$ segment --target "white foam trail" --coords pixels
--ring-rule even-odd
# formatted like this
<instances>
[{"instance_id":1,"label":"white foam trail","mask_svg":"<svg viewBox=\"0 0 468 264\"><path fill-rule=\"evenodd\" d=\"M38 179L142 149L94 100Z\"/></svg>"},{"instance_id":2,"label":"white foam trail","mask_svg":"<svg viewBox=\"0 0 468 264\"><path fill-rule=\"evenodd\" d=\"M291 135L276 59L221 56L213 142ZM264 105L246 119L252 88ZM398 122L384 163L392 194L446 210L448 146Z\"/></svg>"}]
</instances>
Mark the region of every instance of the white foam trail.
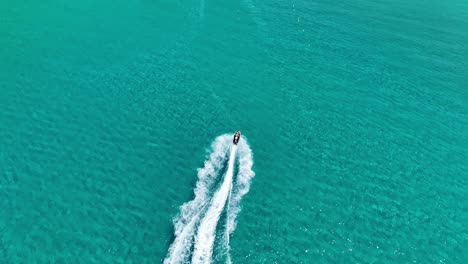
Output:
<instances>
[{"instance_id":1,"label":"white foam trail","mask_svg":"<svg viewBox=\"0 0 468 264\"><path fill-rule=\"evenodd\" d=\"M231 264L232 263L229 252L230 250L230 245L229 247L230 241L230 232L228 226L229 226L230 216L229 212L230 212L231 199L232 195L232 183L231 186L228 197L227 205L226 212L227 210L226 218L225 235L224 233L225 239L225 245L227 257L226 262L227 264Z\"/></svg>"},{"instance_id":2,"label":"white foam trail","mask_svg":"<svg viewBox=\"0 0 468 264\"><path fill-rule=\"evenodd\" d=\"M241 211L240 202L243 196L249 191L251 179L255 176L255 174L252 169L253 163L253 157L252 152L245 138L239 141L238 148L237 152L239 165L238 170L235 181L233 183L232 191L229 197L228 201L227 210L226 233L225 237L226 241L227 259L227 263L231 263L229 242L229 237L234 231L236 227L236 218L239 212Z\"/></svg>"},{"instance_id":3,"label":"white foam trail","mask_svg":"<svg viewBox=\"0 0 468 264\"><path fill-rule=\"evenodd\" d=\"M234 166L235 157L237 148L237 145L232 145L228 168L222 185L214 195L210 206L207 211L198 228L192 260L192 263L196 264L201 263L210 263L213 251L213 246L215 238L215 233L216 227L227 200L231 188Z\"/></svg>"},{"instance_id":4,"label":"white foam trail","mask_svg":"<svg viewBox=\"0 0 468 264\"><path fill-rule=\"evenodd\" d=\"M245 140L239 141L238 157L239 155L239 167L237 176L234 185L232 196L230 200L228 215L228 223L227 227L230 234L235 230L235 220L237 215L241 210L240 206L240 202L242 198L245 194L249 192L251 179L255 176L255 174L252 169L253 163L253 157L252 152L249 146Z\"/></svg>"},{"instance_id":5,"label":"white foam trail","mask_svg":"<svg viewBox=\"0 0 468 264\"><path fill-rule=\"evenodd\" d=\"M227 171L221 186L212 197L211 191L215 184L226 161L226 154L232 144L232 135L223 135L216 138L212 145L210 157L205 161L204 168L198 169L198 179L194 192L195 196L193 200L181 206L179 215L173 219L175 232L175 239L169 249L168 254L164 262L165 264L180 263L190 263L191 249L195 241L195 248L192 260L193 263L210 263L212 258L216 227L223 209L226 205L226 224L224 228L223 244L226 250L223 254L226 254L226 258L227 263L231 263L229 252L229 237L234 232L236 224L236 218L241 209L240 204L241 197L249 191L251 178L255 175L252 169L253 162L251 149L243 136L236 147L231 148L230 158ZM237 175L233 175L236 149L237 147L238 165Z\"/></svg>"},{"instance_id":6,"label":"white foam trail","mask_svg":"<svg viewBox=\"0 0 468 264\"><path fill-rule=\"evenodd\" d=\"M232 136L228 135L223 135L216 138L211 147L212 151L207 161L206 160L203 168L198 169L198 180L194 192L195 196L193 200L184 204L180 208L180 214L173 219L175 234L175 239L169 249L168 254L163 264L182 263L186 263L190 254L190 249L193 243L195 232L195 227L199 221L200 217L204 210L210 199L209 190L215 182L220 170L221 170L225 160L225 155L229 149Z\"/></svg>"}]
</instances>

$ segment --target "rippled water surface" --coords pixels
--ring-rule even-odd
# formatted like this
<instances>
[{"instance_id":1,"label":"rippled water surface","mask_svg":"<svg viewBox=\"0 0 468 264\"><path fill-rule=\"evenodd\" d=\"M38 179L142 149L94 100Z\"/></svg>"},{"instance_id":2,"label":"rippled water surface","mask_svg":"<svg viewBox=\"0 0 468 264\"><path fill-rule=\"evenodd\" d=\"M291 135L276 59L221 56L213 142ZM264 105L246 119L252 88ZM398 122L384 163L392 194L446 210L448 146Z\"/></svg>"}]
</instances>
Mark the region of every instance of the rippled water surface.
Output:
<instances>
[{"instance_id":1,"label":"rippled water surface","mask_svg":"<svg viewBox=\"0 0 468 264\"><path fill-rule=\"evenodd\" d=\"M255 177L250 180L250 191L241 199L236 228L229 238L232 263L468 263L468 179L468 5L466 1L365 0L349 1L300 0L176 1L159 0L113 1L19 1L5 0L0 5L0 263L162 263L175 240L173 220L181 211L180 206L194 198L198 172L213 151L211 146L218 136L241 129L252 151ZM219 217L212 261L223 263L226 259L220 237L228 214L225 210ZM206 205L211 203L226 170L226 159L214 176L219 184L208 191ZM233 183L241 169L234 167Z\"/></svg>"}]
</instances>

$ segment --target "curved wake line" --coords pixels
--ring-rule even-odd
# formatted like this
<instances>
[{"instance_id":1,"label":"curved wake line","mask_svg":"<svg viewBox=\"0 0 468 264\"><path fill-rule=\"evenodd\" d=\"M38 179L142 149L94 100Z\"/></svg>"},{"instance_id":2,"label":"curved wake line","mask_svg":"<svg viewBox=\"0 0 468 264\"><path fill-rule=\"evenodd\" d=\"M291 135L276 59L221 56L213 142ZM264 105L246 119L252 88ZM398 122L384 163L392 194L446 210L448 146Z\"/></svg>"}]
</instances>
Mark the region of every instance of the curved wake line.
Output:
<instances>
[{"instance_id":1,"label":"curved wake line","mask_svg":"<svg viewBox=\"0 0 468 264\"><path fill-rule=\"evenodd\" d=\"M242 198L250 189L250 184L251 180L255 175L252 169L253 163L253 155L251 150L245 139L239 142L239 149L237 150L238 160L239 165L238 170L235 181L232 183L235 188L231 188L231 192L229 196L227 208L228 208L227 213L226 229L225 231L227 262L228 264L232 263L231 258L229 253L230 249L229 242L230 236L234 231L236 227L236 216L240 213L241 209L240 204Z\"/></svg>"},{"instance_id":2,"label":"curved wake line","mask_svg":"<svg viewBox=\"0 0 468 264\"><path fill-rule=\"evenodd\" d=\"M230 250L229 242L230 240L230 233L229 228L230 216L229 211L230 213L230 208L232 193L232 184L231 184L228 196L227 207L226 221L225 234L225 244L226 252L227 256L226 263L230 264L232 263L229 252Z\"/></svg>"},{"instance_id":3,"label":"curved wake line","mask_svg":"<svg viewBox=\"0 0 468 264\"><path fill-rule=\"evenodd\" d=\"M199 219L210 198L209 194L209 190L215 182L220 170L221 170L225 160L225 155L229 148L230 138L227 136L221 136L216 138L211 147L213 151L205 162L203 168L198 169L198 180L194 192L195 196L193 200L184 204L180 208L180 213L173 220L175 232L175 239L168 251L164 264L185 263L189 261L190 249L193 243L193 239Z\"/></svg>"},{"instance_id":4,"label":"curved wake line","mask_svg":"<svg viewBox=\"0 0 468 264\"><path fill-rule=\"evenodd\" d=\"M239 143L238 156L239 164L238 173L236 176L236 181L232 184L236 187L233 189L232 196L230 196L228 207L229 208L227 220L227 230L230 235L236 229L236 223L235 221L238 214L241 211L240 202L243 196L249 192L251 179L256 175L252 169L253 163L253 155L251 150L249 146L245 140L244 140Z\"/></svg>"},{"instance_id":5,"label":"curved wake line","mask_svg":"<svg viewBox=\"0 0 468 264\"><path fill-rule=\"evenodd\" d=\"M236 150L237 150L237 145L232 145L228 168L223 182L221 186L214 196L210 207L202 220L198 229L194 252L192 259L192 263L210 263L212 254L216 227L227 200L228 195L231 188Z\"/></svg>"},{"instance_id":6,"label":"curved wake line","mask_svg":"<svg viewBox=\"0 0 468 264\"><path fill-rule=\"evenodd\" d=\"M253 162L251 150L244 137L237 145L232 145L232 135L225 134L216 138L212 145L212 151L205 163L203 168L198 169L198 178L194 192L195 196L193 200L184 204L180 208L180 213L173 219L175 238L168 251L164 264L181 263L208 263L212 262L214 243L216 239L216 229L223 210L226 208L226 225L222 227L224 232L221 238L222 252L216 252L215 258L219 254L225 254L227 263L231 263L230 255L229 238L235 229L236 225L235 219L240 211L240 199L249 191L251 178L255 175L252 169ZM221 185L213 195L211 191L221 175L223 168L226 164L226 153L231 149L228 166ZM238 158L238 171L234 176L234 164L236 160L236 150Z\"/></svg>"}]
</instances>

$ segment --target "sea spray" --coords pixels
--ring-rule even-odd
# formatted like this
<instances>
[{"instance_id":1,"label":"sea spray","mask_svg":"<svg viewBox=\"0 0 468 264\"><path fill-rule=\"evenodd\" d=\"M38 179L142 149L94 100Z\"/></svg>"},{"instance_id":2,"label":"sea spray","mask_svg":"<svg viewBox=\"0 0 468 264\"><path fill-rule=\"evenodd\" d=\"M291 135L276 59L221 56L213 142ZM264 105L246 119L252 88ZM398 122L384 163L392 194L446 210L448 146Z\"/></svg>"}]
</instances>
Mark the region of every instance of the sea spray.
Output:
<instances>
[{"instance_id":1,"label":"sea spray","mask_svg":"<svg viewBox=\"0 0 468 264\"><path fill-rule=\"evenodd\" d=\"M252 169L253 162L251 150L245 139L240 140L237 146L232 145L232 135L223 135L216 138L212 145L209 157L205 162L204 167L198 170L198 178L194 192L195 196L193 200L184 204L180 208L180 213L174 219L175 238L163 263L190 263L192 258L192 263L211 263L212 259L216 227L223 210L226 210L226 223L223 227L224 234L221 241L225 249L221 254L227 254L226 262L231 263L229 252L229 237L235 229L236 217L240 210L240 201L243 195L249 191L251 178L255 175ZM229 163L222 183L218 190L213 194L212 190L217 182L226 164L226 155L231 147ZM234 169L236 160L238 165L235 176ZM209 242L203 245L201 241Z\"/></svg>"},{"instance_id":2,"label":"sea spray","mask_svg":"<svg viewBox=\"0 0 468 264\"><path fill-rule=\"evenodd\" d=\"M211 198L209 194L210 187L214 184L225 161L225 156L229 149L231 140L230 136L224 135L216 138L211 147L211 153L205 162L203 168L198 169L198 178L194 192L194 199L191 201L184 204L180 207L180 213L173 219L174 227L175 239L170 247L164 263L166 264L179 263L183 263L187 262L190 255L190 249L193 243L195 231L195 228L199 220L201 214Z\"/></svg>"},{"instance_id":3,"label":"sea spray","mask_svg":"<svg viewBox=\"0 0 468 264\"><path fill-rule=\"evenodd\" d=\"M253 157L252 152L250 148L245 139L239 142L237 151L238 161L239 165L238 172L233 183L232 193L229 202L228 207L227 228L230 235L235 230L236 224L236 217L241 210L240 203L241 200L244 195L249 192L251 180L255 175L254 171L252 170L253 162Z\"/></svg>"},{"instance_id":4,"label":"sea spray","mask_svg":"<svg viewBox=\"0 0 468 264\"><path fill-rule=\"evenodd\" d=\"M237 147L237 145L232 145L228 168L221 186L216 192L213 197L212 202L198 228L196 237L194 250L192 258L192 263L198 264L199 263L210 263L213 251L213 246L215 238L215 233L216 227L227 200L231 187L234 168L234 164Z\"/></svg>"},{"instance_id":5,"label":"sea spray","mask_svg":"<svg viewBox=\"0 0 468 264\"><path fill-rule=\"evenodd\" d=\"M231 192L229 196L227 207L227 217L225 235L226 245L227 263L231 263L231 260L229 252L230 250L229 241L229 237L234 231L236 227L236 218L240 211L241 211L240 202L242 198L250 189L250 185L251 179L256 175L252 169L253 163L253 157L252 152L247 142L244 137L244 140L241 140L238 145L237 155L238 157L238 171L233 184Z\"/></svg>"},{"instance_id":6,"label":"sea spray","mask_svg":"<svg viewBox=\"0 0 468 264\"><path fill-rule=\"evenodd\" d=\"M226 251L226 262L227 264L231 264L232 263L229 252L230 250L230 231L228 227L229 227L230 218L230 214L229 213L231 210L230 205L231 207L232 189L232 183L229 192L226 208L227 213L226 214L226 222L225 226L224 239L225 243L224 244Z\"/></svg>"}]
</instances>

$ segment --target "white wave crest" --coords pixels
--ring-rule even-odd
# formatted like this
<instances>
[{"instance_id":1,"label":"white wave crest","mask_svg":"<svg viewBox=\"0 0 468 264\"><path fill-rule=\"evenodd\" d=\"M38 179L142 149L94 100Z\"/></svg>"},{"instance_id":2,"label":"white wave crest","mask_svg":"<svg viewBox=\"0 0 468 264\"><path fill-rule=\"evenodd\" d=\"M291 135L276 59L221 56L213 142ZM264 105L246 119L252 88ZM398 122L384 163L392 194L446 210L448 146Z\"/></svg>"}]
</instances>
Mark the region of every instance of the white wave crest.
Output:
<instances>
[{"instance_id":1,"label":"white wave crest","mask_svg":"<svg viewBox=\"0 0 468 264\"><path fill-rule=\"evenodd\" d=\"M166 264L181 263L186 263L190 254L190 249L193 243L193 238L195 231L195 227L199 221L200 216L210 199L209 190L215 182L224 163L225 156L230 146L230 137L227 135L223 135L216 138L211 147L212 151L209 157L205 162L203 168L198 169L198 178L194 192L194 199L191 201L184 204L180 207L180 213L173 220L175 232L175 239L170 247L164 263Z\"/></svg>"},{"instance_id":2,"label":"white wave crest","mask_svg":"<svg viewBox=\"0 0 468 264\"><path fill-rule=\"evenodd\" d=\"M237 151L238 153L239 166L237 175L235 179L230 197L228 203L227 207L228 209L227 213L226 230L225 234L227 255L227 262L231 263L229 251L230 250L229 243L229 237L234 231L236 227L236 218L241 210L240 203L242 198L245 194L249 192L251 180L255 175L254 171L252 170L253 162L253 155L249 145L245 139L240 141L238 147L239 147Z\"/></svg>"},{"instance_id":3,"label":"white wave crest","mask_svg":"<svg viewBox=\"0 0 468 264\"><path fill-rule=\"evenodd\" d=\"M213 247L215 238L215 233L216 227L227 200L231 188L234 166L235 157L237 148L237 145L232 145L228 168L221 186L213 196L212 202L200 224L197 232L197 236L195 242L195 246L192 258L192 263L198 264L199 263L210 263L213 251Z\"/></svg>"},{"instance_id":4,"label":"white wave crest","mask_svg":"<svg viewBox=\"0 0 468 264\"><path fill-rule=\"evenodd\" d=\"M216 138L212 145L212 151L203 168L198 169L198 179L194 192L195 196L193 200L184 204L180 208L180 213L173 219L175 232L175 238L164 261L165 264L180 263L211 263L218 221L226 205L226 223L223 236L225 248L227 262L231 263L229 252L229 238L236 226L236 218L241 209L240 204L241 198L250 190L250 181L255 174L252 170L252 152L244 137L240 140L238 145L232 145L232 135L226 134ZM221 185L213 195L212 190L226 162L226 155L231 147L228 167ZM237 151L238 158L238 168L236 176L234 172ZM192 245L194 249L191 253Z\"/></svg>"}]
</instances>

